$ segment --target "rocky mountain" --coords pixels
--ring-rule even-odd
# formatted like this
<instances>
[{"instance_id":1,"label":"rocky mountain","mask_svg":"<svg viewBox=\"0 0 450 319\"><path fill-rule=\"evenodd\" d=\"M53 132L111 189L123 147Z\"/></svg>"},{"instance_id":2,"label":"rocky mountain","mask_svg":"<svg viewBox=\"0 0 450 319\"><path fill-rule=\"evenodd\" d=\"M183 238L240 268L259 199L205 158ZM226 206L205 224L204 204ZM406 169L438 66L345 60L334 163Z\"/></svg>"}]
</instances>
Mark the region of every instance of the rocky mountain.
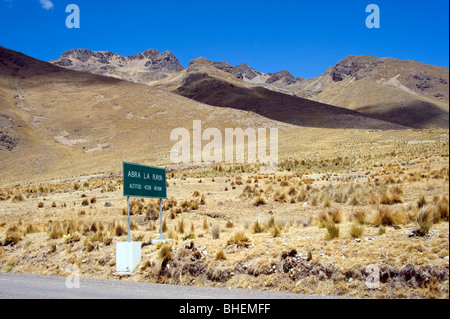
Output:
<instances>
[{"instance_id":1,"label":"rocky mountain","mask_svg":"<svg viewBox=\"0 0 450 319\"><path fill-rule=\"evenodd\" d=\"M139 54L126 57L119 55L109 51L93 51L85 49L72 49L64 53L56 60L49 61L51 63L66 68L74 70L108 76L137 83L148 83L162 79L183 69L177 58L169 51L161 53L157 50L151 49Z\"/></svg>"},{"instance_id":2,"label":"rocky mountain","mask_svg":"<svg viewBox=\"0 0 450 319\"><path fill-rule=\"evenodd\" d=\"M190 62L190 65L201 63L209 65L230 74L236 78L244 81L245 82L265 86L270 89L285 89L294 84L304 81L306 79L299 77L297 78L293 77L291 73L285 70L275 73L262 73L250 67L244 63L234 66L227 62L217 62L208 60L205 58L201 57Z\"/></svg>"},{"instance_id":3,"label":"rocky mountain","mask_svg":"<svg viewBox=\"0 0 450 319\"><path fill-rule=\"evenodd\" d=\"M392 58L379 58L371 56L349 56L326 70L324 74L316 78L303 81L288 88L292 92L299 96L334 105L349 108L380 119L415 128L449 128L449 68L434 66L410 60L400 60Z\"/></svg>"},{"instance_id":4,"label":"rocky mountain","mask_svg":"<svg viewBox=\"0 0 450 319\"><path fill-rule=\"evenodd\" d=\"M113 77L137 83L151 84L183 70L184 68L179 62L177 58L169 51L162 53L153 49L149 49L142 53L128 57L124 57L109 51L93 51L85 49L73 49L63 53L57 60L51 60L50 63L69 69ZM206 63L218 69L230 74L236 78L253 84L266 85L270 88L284 89L292 85L305 80L303 77L295 78L286 69L276 73L262 73L250 67L244 63L234 66L227 62L222 62L210 61L202 57L191 61L191 63Z\"/></svg>"},{"instance_id":5,"label":"rocky mountain","mask_svg":"<svg viewBox=\"0 0 450 319\"><path fill-rule=\"evenodd\" d=\"M338 129L343 134L362 129L404 129L404 127L376 119L357 112L272 91L243 81L230 74L207 64L195 63L189 67L168 76L154 85L144 85L100 75L72 70L35 59L20 53L0 47L0 173L0 185L16 185L23 181L32 182L114 172L119 171L123 161L163 166L173 164L170 159L170 151L175 143L171 138L171 132L177 128L192 129L193 121L200 120L204 126L218 128L222 132L227 128L279 128L280 149L304 149L311 146L317 139L315 132L320 129L324 137ZM120 60L130 65L151 60L152 50L145 55L124 59L112 54L97 54L87 51L75 51L64 56L74 65L84 60L88 63L111 65ZM289 136L300 134L304 137L300 140L293 140ZM171 71L170 64L162 61L158 63Z\"/></svg>"},{"instance_id":6,"label":"rocky mountain","mask_svg":"<svg viewBox=\"0 0 450 319\"><path fill-rule=\"evenodd\" d=\"M264 73L256 70L244 63L234 66L227 62L210 61L202 57L191 61L188 69L202 64L223 72L221 77L226 74L244 83L262 87L273 91L358 111L369 116L404 126L415 128L449 128L449 68L434 66L418 62L362 55L363 56L349 56L328 69L317 78L309 79L294 76L285 70L275 73ZM186 70L169 50L163 53L151 49L133 56L125 57L109 52L96 52L84 49L74 49L66 52L58 59L50 62L59 66L75 70L113 77L124 80L151 85L158 85L182 81Z\"/></svg>"},{"instance_id":7,"label":"rocky mountain","mask_svg":"<svg viewBox=\"0 0 450 319\"><path fill-rule=\"evenodd\" d=\"M303 82L301 91L306 95L313 97L319 96L324 91L334 85L351 81L355 82L367 79L377 83L398 88L406 92L415 94L442 102L448 103L449 99L448 84L449 86L449 73L448 68L429 65L414 61L399 60L392 58L379 58L372 56L349 56L326 70L324 74L316 78Z\"/></svg>"}]
</instances>

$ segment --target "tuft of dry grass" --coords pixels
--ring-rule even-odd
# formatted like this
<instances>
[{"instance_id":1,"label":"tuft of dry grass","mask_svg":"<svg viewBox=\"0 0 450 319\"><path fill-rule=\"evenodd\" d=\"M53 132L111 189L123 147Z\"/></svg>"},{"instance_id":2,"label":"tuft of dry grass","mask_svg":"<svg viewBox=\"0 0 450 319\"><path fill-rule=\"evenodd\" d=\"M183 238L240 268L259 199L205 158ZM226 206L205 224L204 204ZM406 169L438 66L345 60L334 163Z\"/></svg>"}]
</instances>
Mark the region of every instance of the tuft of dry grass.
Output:
<instances>
[{"instance_id":1,"label":"tuft of dry grass","mask_svg":"<svg viewBox=\"0 0 450 319\"><path fill-rule=\"evenodd\" d=\"M326 237L327 240L331 240L339 237L340 228L335 224L333 223L329 223L325 226L327 230Z\"/></svg>"},{"instance_id":2,"label":"tuft of dry grass","mask_svg":"<svg viewBox=\"0 0 450 319\"><path fill-rule=\"evenodd\" d=\"M262 205L266 205L267 204L267 200L264 197L260 196L258 197L257 197L253 203L253 205L257 207Z\"/></svg>"},{"instance_id":3,"label":"tuft of dry grass","mask_svg":"<svg viewBox=\"0 0 450 319\"><path fill-rule=\"evenodd\" d=\"M168 261L172 259L172 247L169 245L165 245L167 244L163 245L162 245L158 252L158 259L163 262L164 262Z\"/></svg>"},{"instance_id":4,"label":"tuft of dry grass","mask_svg":"<svg viewBox=\"0 0 450 319\"><path fill-rule=\"evenodd\" d=\"M179 220L177 225L177 229L178 233L183 234L184 234L185 230L185 222L183 218Z\"/></svg>"},{"instance_id":5,"label":"tuft of dry grass","mask_svg":"<svg viewBox=\"0 0 450 319\"><path fill-rule=\"evenodd\" d=\"M353 237L351 238L359 238L363 235L365 228L360 224L353 224L349 230L349 234Z\"/></svg>"},{"instance_id":6,"label":"tuft of dry grass","mask_svg":"<svg viewBox=\"0 0 450 319\"><path fill-rule=\"evenodd\" d=\"M260 233L264 232L264 228L259 222L259 220L256 220L252 226L252 229L253 233L257 234Z\"/></svg>"},{"instance_id":7,"label":"tuft of dry grass","mask_svg":"<svg viewBox=\"0 0 450 319\"><path fill-rule=\"evenodd\" d=\"M215 256L215 260L225 260L227 259L225 254L222 248L221 250L220 248L219 252L218 250Z\"/></svg>"},{"instance_id":8,"label":"tuft of dry grass","mask_svg":"<svg viewBox=\"0 0 450 319\"><path fill-rule=\"evenodd\" d=\"M435 206L435 211L436 209L435 215L437 220L440 221L444 221L448 222L449 220L449 202L447 198L445 197L441 198L443 199L438 200Z\"/></svg>"},{"instance_id":9,"label":"tuft of dry grass","mask_svg":"<svg viewBox=\"0 0 450 319\"><path fill-rule=\"evenodd\" d=\"M248 247L250 240L246 235L244 231L237 231L237 233L236 231L232 237L231 236L227 243L228 245L235 244L239 247Z\"/></svg>"},{"instance_id":10,"label":"tuft of dry grass","mask_svg":"<svg viewBox=\"0 0 450 319\"><path fill-rule=\"evenodd\" d=\"M413 231L413 234L420 236L424 236L428 234L432 226L434 218L435 218L435 211L426 206L423 206L419 214L417 219L417 223L419 227Z\"/></svg>"},{"instance_id":11,"label":"tuft of dry grass","mask_svg":"<svg viewBox=\"0 0 450 319\"><path fill-rule=\"evenodd\" d=\"M317 217L317 221L320 229L321 228L325 227L330 223L334 224L338 224L342 222L343 220L343 214L339 209L335 208L330 208L332 209L320 211Z\"/></svg>"},{"instance_id":12,"label":"tuft of dry grass","mask_svg":"<svg viewBox=\"0 0 450 319\"><path fill-rule=\"evenodd\" d=\"M362 210L363 209L359 209L357 210L352 212L349 217L349 219L352 223L352 221L362 225L363 224L365 223L366 219L366 211Z\"/></svg>"},{"instance_id":13,"label":"tuft of dry grass","mask_svg":"<svg viewBox=\"0 0 450 319\"><path fill-rule=\"evenodd\" d=\"M403 224L408 220L406 213L403 209L395 209L388 206L378 206L376 210L372 212L368 219L368 223L375 227L382 226L391 226Z\"/></svg>"},{"instance_id":14,"label":"tuft of dry grass","mask_svg":"<svg viewBox=\"0 0 450 319\"><path fill-rule=\"evenodd\" d=\"M379 203L383 205L392 205L400 203L403 203L403 199L400 193L390 191L388 192L384 192L380 193Z\"/></svg>"},{"instance_id":15,"label":"tuft of dry grass","mask_svg":"<svg viewBox=\"0 0 450 319\"><path fill-rule=\"evenodd\" d=\"M417 207L420 208L421 208L427 205L427 201L424 195L422 195L417 202Z\"/></svg>"},{"instance_id":16,"label":"tuft of dry grass","mask_svg":"<svg viewBox=\"0 0 450 319\"><path fill-rule=\"evenodd\" d=\"M211 230L211 232L213 239L219 239L220 237L220 225L218 224L214 224L214 225Z\"/></svg>"}]
</instances>

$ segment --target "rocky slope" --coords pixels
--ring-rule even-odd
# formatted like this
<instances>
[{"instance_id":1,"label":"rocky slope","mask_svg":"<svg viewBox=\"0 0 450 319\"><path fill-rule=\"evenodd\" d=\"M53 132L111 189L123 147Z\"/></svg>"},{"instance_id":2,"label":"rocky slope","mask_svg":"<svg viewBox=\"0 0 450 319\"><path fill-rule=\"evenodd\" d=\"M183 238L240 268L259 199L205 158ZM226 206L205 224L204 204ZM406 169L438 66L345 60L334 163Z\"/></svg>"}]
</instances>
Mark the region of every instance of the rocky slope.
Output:
<instances>
[{"instance_id":1,"label":"rocky slope","mask_svg":"<svg viewBox=\"0 0 450 319\"><path fill-rule=\"evenodd\" d=\"M210 61L202 57L191 61L189 67L201 64L222 71L222 78L227 74L241 82L278 92L357 111L378 119L413 128L449 128L449 75L448 68L429 65L413 61L405 61L392 58L379 58L372 56L349 56L326 70L324 74L316 78L306 80L300 77L295 77L285 70L275 73L264 73L256 70L244 63L234 66L227 62ZM124 57L110 52L96 52L83 49L74 49L66 52L58 59L50 62L57 65L75 70L109 76L133 82L153 85L181 83L187 70L182 66L174 55L168 51L163 53L150 49L140 54L128 57ZM225 81L232 81L229 76Z\"/></svg>"},{"instance_id":2,"label":"rocky slope","mask_svg":"<svg viewBox=\"0 0 450 319\"><path fill-rule=\"evenodd\" d=\"M181 71L183 68L176 57L169 51L161 53L157 50L149 49L142 53L132 56L124 57L109 51L100 51L96 52L85 49L72 49L62 54L60 58L49 62L69 69L80 71L113 77L137 83L146 83L162 79L171 74Z\"/></svg>"},{"instance_id":3,"label":"rocky slope","mask_svg":"<svg viewBox=\"0 0 450 319\"><path fill-rule=\"evenodd\" d=\"M290 90L300 96L322 102L357 110L362 113L399 124L417 128L448 128L449 114L449 73L448 68L434 66L414 61L407 61L390 58L379 58L371 56L349 56L335 65L327 69L324 74L316 78L304 81L298 85L290 86Z\"/></svg>"}]
</instances>

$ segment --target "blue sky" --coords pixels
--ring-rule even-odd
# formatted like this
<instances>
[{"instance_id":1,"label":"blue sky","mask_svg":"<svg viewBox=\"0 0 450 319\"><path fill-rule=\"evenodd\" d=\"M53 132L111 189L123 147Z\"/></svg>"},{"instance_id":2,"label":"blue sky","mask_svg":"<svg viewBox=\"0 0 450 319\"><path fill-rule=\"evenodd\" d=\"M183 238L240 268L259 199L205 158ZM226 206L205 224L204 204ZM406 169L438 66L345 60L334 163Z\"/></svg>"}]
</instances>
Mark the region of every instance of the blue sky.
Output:
<instances>
[{"instance_id":1,"label":"blue sky","mask_svg":"<svg viewBox=\"0 0 450 319\"><path fill-rule=\"evenodd\" d=\"M418 1L414 0L347 0L343 1L317 0L268 1L264 0L192 1L165 1L141 0L137 1L73 0L0 0L0 46L15 50L45 61L58 58L64 51L73 48L85 48L93 50L108 50L125 56L139 53L149 48L172 51L184 66L188 66L190 60L203 56L214 61L228 61L234 65L244 62L262 72L275 72L286 69L294 75L308 78L320 75L328 68L347 56L364 54L403 59L411 59L426 63L448 67L449 53L449 0ZM373 3L380 7L381 29L367 29L365 22L369 13L365 12L366 6ZM79 29L68 29L65 23L67 15L66 6L73 3L79 5L81 24Z\"/></svg>"}]
</instances>

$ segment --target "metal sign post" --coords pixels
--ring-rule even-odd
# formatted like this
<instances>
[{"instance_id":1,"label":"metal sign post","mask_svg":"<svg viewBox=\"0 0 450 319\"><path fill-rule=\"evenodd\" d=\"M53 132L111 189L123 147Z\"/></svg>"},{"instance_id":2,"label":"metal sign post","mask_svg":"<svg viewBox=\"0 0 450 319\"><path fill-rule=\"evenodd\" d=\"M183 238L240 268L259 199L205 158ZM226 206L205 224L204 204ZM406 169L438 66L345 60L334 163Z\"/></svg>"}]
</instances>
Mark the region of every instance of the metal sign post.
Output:
<instances>
[{"instance_id":1,"label":"metal sign post","mask_svg":"<svg viewBox=\"0 0 450 319\"><path fill-rule=\"evenodd\" d=\"M127 242L132 242L130 229L130 196L127 196L127 205L128 219L128 223L127 234L128 234L127 238Z\"/></svg>"},{"instance_id":2,"label":"metal sign post","mask_svg":"<svg viewBox=\"0 0 450 319\"><path fill-rule=\"evenodd\" d=\"M163 234L163 228L162 211L162 199L160 199L160 235L158 239L159 240L164 241L166 240Z\"/></svg>"}]
</instances>

